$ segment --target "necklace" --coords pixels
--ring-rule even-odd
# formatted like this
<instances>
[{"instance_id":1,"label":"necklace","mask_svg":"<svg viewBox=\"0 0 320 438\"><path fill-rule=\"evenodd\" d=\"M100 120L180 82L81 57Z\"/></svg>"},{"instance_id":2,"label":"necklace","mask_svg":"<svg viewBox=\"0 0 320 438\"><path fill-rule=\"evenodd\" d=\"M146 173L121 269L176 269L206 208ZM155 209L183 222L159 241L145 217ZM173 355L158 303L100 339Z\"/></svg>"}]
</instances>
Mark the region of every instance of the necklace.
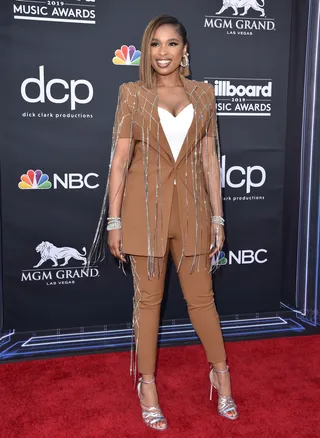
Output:
<instances>
[{"instance_id":1,"label":"necklace","mask_svg":"<svg viewBox=\"0 0 320 438\"><path fill-rule=\"evenodd\" d=\"M156 83L156 87L160 88L161 87L173 88L174 87L183 87L183 84L180 83L178 84L168 86L164 85L157 85Z\"/></svg>"}]
</instances>

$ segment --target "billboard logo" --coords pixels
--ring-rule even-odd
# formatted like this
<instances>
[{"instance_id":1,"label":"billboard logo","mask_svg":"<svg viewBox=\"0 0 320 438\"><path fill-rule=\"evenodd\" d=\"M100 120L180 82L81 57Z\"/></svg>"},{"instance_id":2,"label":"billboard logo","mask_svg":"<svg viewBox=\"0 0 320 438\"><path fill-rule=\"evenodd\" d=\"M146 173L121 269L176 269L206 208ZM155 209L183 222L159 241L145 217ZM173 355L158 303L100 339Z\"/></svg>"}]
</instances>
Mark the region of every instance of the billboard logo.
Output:
<instances>
[{"instance_id":1,"label":"billboard logo","mask_svg":"<svg viewBox=\"0 0 320 438\"><path fill-rule=\"evenodd\" d=\"M265 17L265 9L264 11L265 1L261 0L261 5L259 4L257 0L241 0L243 1L235 0L223 0L223 4L220 10L215 14L219 15L223 13L226 9L231 8L234 10L234 14L235 16L239 14L238 9L242 9L243 7L244 11L240 14L242 16L247 15L249 9L251 8L257 11L261 12L261 17Z\"/></svg>"},{"instance_id":2,"label":"billboard logo","mask_svg":"<svg viewBox=\"0 0 320 438\"><path fill-rule=\"evenodd\" d=\"M59 22L81 24L96 24L95 4L95 0L77 0L78 4L73 1L58 1L21 0L14 0L13 5L13 13L14 19L53 22Z\"/></svg>"},{"instance_id":3,"label":"billboard logo","mask_svg":"<svg viewBox=\"0 0 320 438\"><path fill-rule=\"evenodd\" d=\"M80 173L65 173L62 177L54 173L53 176L53 188L57 189L61 187L65 189L81 189L85 187L89 189L95 189L99 187L98 183L92 181L92 178L97 178L100 176L97 174L92 172L85 175L83 175ZM18 187L23 190L50 189L52 185L47 174L43 174L43 172L39 169L35 171L30 169L26 174L21 175L20 180Z\"/></svg>"},{"instance_id":4,"label":"billboard logo","mask_svg":"<svg viewBox=\"0 0 320 438\"><path fill-rule=\"evenodd\" d=\"M116 65L139 66L140 64L140 60L141 54L140 50L136 50L135 46L131 45L130 46L124 45L122 45L121 48L116 50L112 62Z\"/></svg>"},{"instance_id":5,"label":"billboard logo","mask_svg":"<svg viewBox=\"0 0 320 438\"><path fill-rule=\"evenodd\" d=\"M207 82L211 81L214 87L215 93L217 100L217 114L221 116L271 116L272 106L273 84L272 79L246 78L209 78L204 81Z\"/></svg>"},{"instance_id":6,"label":"billboard logo","mask_svg":"<svg viewBox=\"0 0 320 438\"><path fill-rule=\"evenodd\" d=\"M217 31L222 31L229 35L242 36L252 36L256 31L267 32L276 30L275 19L271 18L266 18L265 5L265 0L223 0L221 8L213 15L205 15L204 27L214 29ZM233 10L232 15L228 10ZM222 2L219 0L220 6Z\"/></svg>"}]
</instances>

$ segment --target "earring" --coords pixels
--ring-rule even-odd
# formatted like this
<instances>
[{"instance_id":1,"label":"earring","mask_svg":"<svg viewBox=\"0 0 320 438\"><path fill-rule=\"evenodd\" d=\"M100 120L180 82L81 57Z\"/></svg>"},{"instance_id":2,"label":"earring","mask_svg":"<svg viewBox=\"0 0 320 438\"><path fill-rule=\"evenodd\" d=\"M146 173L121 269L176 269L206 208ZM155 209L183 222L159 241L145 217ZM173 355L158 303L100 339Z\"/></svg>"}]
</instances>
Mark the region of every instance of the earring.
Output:
<instances>
[{"instance_id":1,"label":"earring","mask_svg":"<svg viewBox=\"0 0 320 438\"><path fill-rule=\"evenodd\" d=\"M181 59L181 61L180 66L184 68L188 66L189 66L189 62L188 53L185 53L183 56L184 59L185 57L185 63L184 65Z\"/></svg>"}]
</instances>

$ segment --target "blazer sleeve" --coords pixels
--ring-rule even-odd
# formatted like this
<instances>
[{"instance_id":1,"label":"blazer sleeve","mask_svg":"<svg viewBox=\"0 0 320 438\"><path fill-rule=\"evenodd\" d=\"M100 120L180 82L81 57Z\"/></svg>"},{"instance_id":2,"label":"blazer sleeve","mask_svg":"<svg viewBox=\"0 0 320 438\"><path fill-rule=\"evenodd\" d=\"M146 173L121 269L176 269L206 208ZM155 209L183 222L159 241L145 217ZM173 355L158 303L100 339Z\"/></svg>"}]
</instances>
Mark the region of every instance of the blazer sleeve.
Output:
<instances>
[{"instance_id":1,"label":"blazer sleeve","mask_svg":"<svg viewBox=\"0 0 320 438\"><path fill-rule=\"evenodd\" d=\"M208 90L207 92L209 96L210 104L210 117L208 126L207 131L207 135L210 137L217 137L217 126L216 122L217 118L216 109L216 102L214 88L212 84L208 84Z\"/></svg>"},{"instance_id":2,"label":"blazer sleeve","mask_svg":"<svg viewBox=\"0 0 320 438\"><path fill-rule=\"evenodd\" d=\"M205 187L210 199L211 214L217 216L223 216L222 194L220 169L221 163L220 154L221 156L220 146L217 128L214 89L210 83L207 93L209 94L211 103L210 114L210 119L206 131L206 133L202 140L202 153L203 167L205 179Z\"/></svg>"},{"instance_id":3,"label":"blazer sleeve","mask_svg":"<svg viewBox=\"0 0 320 438\"><path fill-rule=\"evenodd\" d=\"M133 147L133 113L135 102L134 84L132 82L120 85L118 94L118 98L113 127L112 136L112 141L108 176L99 219L95 234L87 260L87 267L104 259L106 254L107 244L107 220L109 203L113 201L110 198L110 181L111 169L113 161L116 160L119 155L127 157L125 165L118 181L114 181L113 186L115 188L111 194L111 198L114 199L118 189L122 186L122 183L126 177Z\"/></svg>"},{"instance_id":4,"label":"blazer sleeve","mask_svg":"<svg viewBox=\"0 0 320 438\"><path fill-rule=\"evenodd\" d=\"M131 83L123 83L119 88L117 106L115 116L113 131L113 140L116 140L118 138L130 138L132 135L132 116L134 104L134 96Z\"/></svg>"}]
</instances>

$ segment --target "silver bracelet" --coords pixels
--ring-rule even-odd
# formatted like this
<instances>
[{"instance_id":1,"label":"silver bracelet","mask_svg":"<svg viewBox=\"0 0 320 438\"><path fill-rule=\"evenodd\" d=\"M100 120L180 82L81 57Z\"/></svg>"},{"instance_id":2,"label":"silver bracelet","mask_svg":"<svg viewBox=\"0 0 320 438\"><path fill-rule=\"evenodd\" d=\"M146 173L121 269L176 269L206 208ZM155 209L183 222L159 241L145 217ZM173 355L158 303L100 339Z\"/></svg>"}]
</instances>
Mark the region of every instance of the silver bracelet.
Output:
<instances>
[{"instance_id":1,"label":"silver bracelet","mask_svg":"<svg viewBox=\"0 0 320 438\"><path fill-rule=\"evenodd\" d=\"M224 218L221 216L211 216L211 222L216 224L220 224L220 225L224 226L224 222L225 222Z\"/></svg>"},{"instance_id":2,"label":"silver bracelet","mask_svg":"<svg viewBox=\"0 0 320 438\"><path fill-rule=\"evenodd\" d=\"M110 221L107 226L107 231L118 229L121 229L121 221L119 220L115 221Z\"/></svg>"}]
</instances>

